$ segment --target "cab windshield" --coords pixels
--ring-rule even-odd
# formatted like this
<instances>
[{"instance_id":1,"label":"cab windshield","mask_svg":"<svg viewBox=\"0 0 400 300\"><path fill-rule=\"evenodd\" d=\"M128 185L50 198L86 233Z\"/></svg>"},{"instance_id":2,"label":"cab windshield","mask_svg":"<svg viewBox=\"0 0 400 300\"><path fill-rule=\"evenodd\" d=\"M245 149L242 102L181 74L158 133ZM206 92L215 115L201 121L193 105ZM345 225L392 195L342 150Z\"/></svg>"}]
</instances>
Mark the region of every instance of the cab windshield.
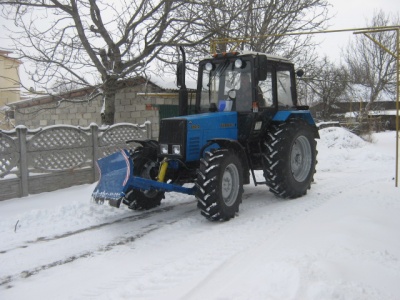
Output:
<instances>
[{"instance_id":1,"label":"cab windshield","mask_svg":"<svg viewBox=\"0 0 400 300\"><path fill-rule=\"evenodd\" d=\"M252 95L252 90L251 86L252 80L250 63L241 59L236 58L234 59L227 59L218 63L210 62L205 62L201 67L201 82L200 105L200 111L207 111L213 107L218 111L251 111Z\"/></svg>"}]
</instances>

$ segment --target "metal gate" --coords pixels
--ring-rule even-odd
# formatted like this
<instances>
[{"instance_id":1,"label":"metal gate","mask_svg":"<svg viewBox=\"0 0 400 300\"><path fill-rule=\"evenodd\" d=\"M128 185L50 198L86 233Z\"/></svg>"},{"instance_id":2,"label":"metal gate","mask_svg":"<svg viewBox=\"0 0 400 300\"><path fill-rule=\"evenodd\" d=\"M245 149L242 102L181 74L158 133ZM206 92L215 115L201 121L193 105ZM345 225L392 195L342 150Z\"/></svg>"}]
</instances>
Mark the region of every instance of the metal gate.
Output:
<instances>
[{"instance_id":1,"label":"metal gate","mask_svg":"<svg viewBox=\"0 0 400 300\"><path fill-rule=\"evenodd\" d=\"M179 115L179 106L177 105L159 105L159 116L160 120L165 118L174 117Z\"/></svg>"}]
</instances>

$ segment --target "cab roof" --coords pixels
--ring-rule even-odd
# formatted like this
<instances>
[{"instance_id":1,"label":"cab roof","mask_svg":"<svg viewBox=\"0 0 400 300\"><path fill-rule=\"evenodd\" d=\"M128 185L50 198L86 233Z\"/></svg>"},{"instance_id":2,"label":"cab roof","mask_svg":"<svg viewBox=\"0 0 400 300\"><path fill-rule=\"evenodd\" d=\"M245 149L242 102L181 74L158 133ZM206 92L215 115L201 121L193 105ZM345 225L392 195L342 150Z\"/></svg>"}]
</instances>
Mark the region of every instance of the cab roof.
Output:
<instances>
[{"instance_id":1,"label":"cab roof","mask_svg":"<svg viewBox=\"0 0 400 300\"><path fill-rule=\"evenodd\" d=\"M290 60L284 57L274 55L266 53L251 51L235 51L231 52L226 52L218 53L214 54L209 57L204 58L204 60L208 59L209 60L215 58L230 57L234 57L253 56L262 55L267 57L267 60L276 61L281 62L292 63Z\"/></svg>"}]
</instances>

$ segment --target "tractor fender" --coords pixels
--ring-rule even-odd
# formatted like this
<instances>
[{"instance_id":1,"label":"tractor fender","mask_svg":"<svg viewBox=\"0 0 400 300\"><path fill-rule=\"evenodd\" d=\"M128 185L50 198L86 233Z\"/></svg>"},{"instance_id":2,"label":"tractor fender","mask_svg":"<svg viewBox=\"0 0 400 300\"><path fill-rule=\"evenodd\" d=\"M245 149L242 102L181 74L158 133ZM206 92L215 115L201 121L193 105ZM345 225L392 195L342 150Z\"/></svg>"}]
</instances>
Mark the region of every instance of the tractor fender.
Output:
<instances>
[{"instance_id":1,"label":"tractor fender","mask_svg":"<svg viewBox=\"0 0 400 300\"><path fill-rule=\"evenodd\" d=\"M319 134L318 129L312 116L309 110L286 110L284 111L278 111L273 118L272 121L279 122L285 122L289 119L297 118L298 119L302 119L306 121L311 127L315 129L314 136L315 134L315 138L320 138Z\"/></svg>"},{"instance_id":2,"label":"tractor fender","mask_svg":"<svg viewBox=\"0 0 400 300\"><path fill-rule=\"evenodd\" d=\"M237 153L238 157L241 161L243 168L243 176L245 183L249 183L247 179L245 178L249 178L249 174L250 170L246 151L244 147L236 140L232 139L221 138L218 138L209 140L208 141L201 149L200 152L200 156L203 157L204 151L211 146L211 145L216 144L221 148L230 149L232 149Z\"/></svg>"},{"instance_id":3,"label":"tractor fender","mask_svg":"<svg viewBox=\"0 0 400 300\"><path fill-rule=\"evenodd\" d=\"M313 125L315 125L315 122L309 110L283 110L276 112L276 113L272 120L272 121L276 121L285 122L287 119L292 118L300 118L306 120L308 124Z\"/></svg>"}]
</instances>

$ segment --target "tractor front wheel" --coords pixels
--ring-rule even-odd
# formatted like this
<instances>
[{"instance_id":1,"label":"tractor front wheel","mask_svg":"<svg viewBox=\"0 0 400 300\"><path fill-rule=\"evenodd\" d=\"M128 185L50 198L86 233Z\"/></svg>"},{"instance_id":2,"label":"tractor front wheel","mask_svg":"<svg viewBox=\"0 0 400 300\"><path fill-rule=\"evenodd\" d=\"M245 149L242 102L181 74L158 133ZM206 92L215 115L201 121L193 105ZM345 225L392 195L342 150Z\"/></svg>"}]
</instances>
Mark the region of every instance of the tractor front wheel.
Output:
<instances>
[{"instance_id":1,"label":"tractor front wheel","mask_svg":"<svg viewBox=\"0 0 400 300\"><path fill-rule=\"evenodd\" d=\"M200 160L200 166L196 182L197 188L196 197L198 201L198 206L201 210L201 214L211 221L226 221L234 217L238 210L242 200L243 188L243 170L241 162L237 155L233 150L223 149L214 149L210 152L206 152L205 157Z\"/></svg>"}]
</instances>

